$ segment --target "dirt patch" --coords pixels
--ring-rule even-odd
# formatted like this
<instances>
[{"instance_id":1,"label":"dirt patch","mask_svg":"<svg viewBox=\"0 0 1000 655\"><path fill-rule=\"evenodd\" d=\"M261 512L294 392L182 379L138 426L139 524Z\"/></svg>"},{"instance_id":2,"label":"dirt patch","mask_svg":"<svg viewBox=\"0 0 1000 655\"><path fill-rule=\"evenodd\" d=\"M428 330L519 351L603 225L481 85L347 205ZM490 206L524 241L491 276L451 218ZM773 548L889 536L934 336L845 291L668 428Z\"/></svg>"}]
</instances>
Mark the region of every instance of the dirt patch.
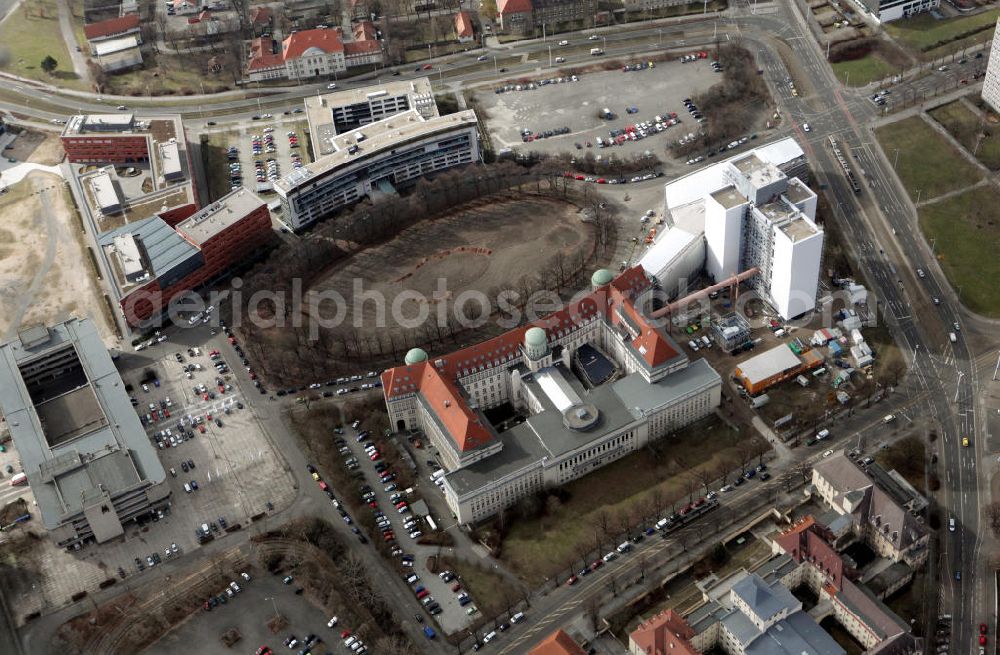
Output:
<instances>
[{"instance_id":1,"label":"dirt patch","mask_svg":"<svg viewBox=\"0 0 1000 655\"><path fill-rule=\"evenodd\" d=\"M309 291L310 295L334 290L347 300L348 314L344 321L359 327L376 327L377 307L373 302L355 305L356 290L380 294L386 308L398 305L407 320L439 304L445 304L450 315L457 299L470 290L485 292L510 284L525 272L544 271L559 252L568 259L571 254L584 253L588 260L596 242L593 227L581 221L581 214L575 205L536 196L518 200L477 204L437 220L427 221L404 231L387 243L360 252L345 263L332 267Z\"/></svg>"},{"instance_id":2,"label":"dirt patch","mask_svg":"<svg viewBox=\"0 0 1000 655\"><path fill-rule=\"evenodd\" d=\"M17 160L50 165L58 164L61 160L62 150L57 136L29 130L22 130L14 140L9 148L5 149L3 155ZM56 147L59 152L59 157L53 161ZM54 146L47 143L49 138L54 139Z\"/></svg>"},{"instance_id":3,"label":"dirt patch","mask_svg":"<svg viewBox=\"0 0 1000 655\"><path fill-rule=\"evenodd\" d=\"M5 217L0 239L0 304L7 309L0 317L0 335L19 324L60 321L72 316L89 316L95 321L101 333L106 335L112 332L98 282L94 279L92 266L85 248L80 222L67 189L59 177L35 171L0 197L0 214Z\"/></svg>"}]
</instances>

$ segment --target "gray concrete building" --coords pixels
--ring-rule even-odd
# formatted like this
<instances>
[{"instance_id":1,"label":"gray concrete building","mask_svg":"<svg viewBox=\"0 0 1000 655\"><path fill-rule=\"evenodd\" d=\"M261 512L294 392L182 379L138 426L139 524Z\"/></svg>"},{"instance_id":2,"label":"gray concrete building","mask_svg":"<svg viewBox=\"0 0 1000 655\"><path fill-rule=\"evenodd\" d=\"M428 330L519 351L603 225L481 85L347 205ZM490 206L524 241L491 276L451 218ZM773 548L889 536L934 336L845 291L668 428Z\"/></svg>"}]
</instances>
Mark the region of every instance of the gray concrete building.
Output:
<instances>
[{"instance_id":1,"label":"gray concrete building","mask_svg":"<svg viewBox=\"0 0 1000 655\"><path fill-rule=\"evenodd\" d=\"M16 339L0 346L0 407L36 500L41 519L54 542L63 547L77 547L88 541L105 542L124 535L124 524L167 504L170 493L164 470L131 405L125 385L91 320L72 319L50 327L37 326L20 330Z\"/></svg>"}]
</instances>

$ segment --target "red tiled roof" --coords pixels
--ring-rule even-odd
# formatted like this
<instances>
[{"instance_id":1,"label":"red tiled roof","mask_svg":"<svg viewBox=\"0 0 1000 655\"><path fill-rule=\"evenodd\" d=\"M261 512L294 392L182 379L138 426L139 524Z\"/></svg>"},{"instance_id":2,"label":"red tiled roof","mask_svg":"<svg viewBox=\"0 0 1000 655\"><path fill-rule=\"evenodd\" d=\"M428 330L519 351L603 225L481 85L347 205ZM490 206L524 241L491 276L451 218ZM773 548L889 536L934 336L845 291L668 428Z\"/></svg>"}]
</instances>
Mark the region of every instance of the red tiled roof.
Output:
<instances>
[{"instance_id":1,"label":"red tiled roof","mask_svg":"<svg viewBox=\"0 0 1000 655\"><path fill-rule=\"evenodd\" d=\"M282 45L282 56L284 60L295 59L301 56L308 50L315 48L325 53L343 52L344 48L339 31L332 29L311 29L293 33L285 39Z\"/></svg>"},{"instance_id":2,"label":"red tiled roof","mask_svg":"<svg viewBox=\"0 0 1000 655\"><path fill-rule=\"evenodd\" d=\"M502 15L507 15L517 13L529 13L532 11L533 7L531 0L500 0L497 5L498 13Z\"/></svg>"},{"instance_id":3,"label":"red tiled roof","mask_svg":"<svg viewBox=\"0 0 1000 655\"><path fill-rule=\"evenodd\" d=\"M255 7L251 10L250 19L252 24L260 25L269 23L271 18L271 13L269 7Z\"/></svg>"},{"instance_id":4,"label":"red tiled roof","mask_svg":"<svg viewBox=\"0 0 1000 655\"><path fill-rule=\"evenodd\" d=\"M474 34L473 26L471 16L468 11L464 10L457 13L455 17L455 27L458 38L472 37Z\"/></svg>"},{"instance_id":5,"label":"red tiled roof","mask_svg":"<svg viewBox=\"0 0 1000 655\"><path fill-rule=\"evenodd\" d=\"M525 331L532 326L544 329L551 342L592 320L604 317L616 325L622 322L613 309L620 307L641 330L632 343L650 366L655 367L675 357L679 354L657 329L653 328L632 305L632 300L650 284L641 267L637 266L624 272L609 284L534 322L517 327L491 339L434 359L432 363L401 366L385 371L382 376L384 394L388 399L419 391L438 413L446 399L462 406L462 415L452 411L453 417L446 421L443 414L438 414L461 450L478 447L492 439L490 431L477 420L471 421L477 416L468 409L455 380L477 370L491 368L499 363L520 357ZM428 376L426 370L433 369L434 375Z\"/></svg>"},{"instance_id":6,"label":"red tiled roof","mask_svg":"<svg viewBox=\"0 0 1000 655\"><path fill-rule=\"evenodd\" d=\"M585 651L565 632L561 628L544 639L528 652L528 655L586 655Z\"/></svg>"},{"instance_id":7,"label":"red tiled roof","mask_svg":"<svg viewBox=\"0 0 1000 655\"><path fill-rule=\"evenodd\" d=\"M377 38L377 31L375 25L370 21L367 20L356 23L353 28L353 33L355 41L374 40Z\"/></svg>"},{"instance_id":8,"label":"red tiled roof","mask_svg":"<svg viewBox=\"0 0 1000 655\"><path fill-rule=\"evenodd\" d=\"M89 24L84 26L85 35L88 40L124 33L130 30L139 28L139 14L128 14L121 17L110 19Z\"/></svg>"},{"instance_id":9,"label":"red tiled roof","mask_svg":"<svg viewBox=\"0 0 1000 655\"><path fill-rule=\"evenodd\" d=\"M682 617L668 609L639 625L629 636L631 642L638 646L640 651L648 655L698 655L698 651L688 641L695 635L694 631Z\"/></svg>"},{"instance_id":10,"label":"red tiled roof","mask_svg":"<svg viewBox=\"0 0 1000 655\"><path fill-rule=\"evenodd\" d=\"M381 51L381 44L377 41L356 41L352 42L343 43L343 48L345 56L347 56L377 52Z\"/></svg>"},{"instance_id":11,"label":"red tiled roof","mask_svg":"<svg viewBox=\"0 0 1000 655\"><path fill-rule=\"evenodd\" d=\"M272 53L271 44L272 41L270 37L252 39L250 43L250 58L248 64L248 71L262 70L280 67L283 65L283 60L281 55Z\"/></svg>"}]
</instances>

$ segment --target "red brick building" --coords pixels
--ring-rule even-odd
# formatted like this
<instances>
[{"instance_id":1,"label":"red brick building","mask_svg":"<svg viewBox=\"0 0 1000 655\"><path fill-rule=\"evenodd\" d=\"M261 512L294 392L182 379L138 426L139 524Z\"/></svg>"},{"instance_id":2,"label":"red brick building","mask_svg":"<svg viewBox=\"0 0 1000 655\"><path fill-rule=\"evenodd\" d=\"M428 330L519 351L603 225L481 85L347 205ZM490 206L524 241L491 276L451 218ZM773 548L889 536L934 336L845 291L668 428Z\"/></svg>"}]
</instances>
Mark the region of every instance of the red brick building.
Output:
<instances>
[{"instance_id":1,"label":"red brick building","mask_svg":"<svg viewBox=\"0 0 1000 655\"><path fill-rule=\"evenodd\" d=\"M183 131L179 119L175 117L144 121L137 121L132 113L115 114L94 114L73 116L67 123L60 138L68 161L72 163L101 164L128 164L148 161L150 157L151 140L166 141L170 138L183 139Z\"/></svg>"},{"instance_id":2,"label":"red brick building","mask_svg":"<svg viewBox=\"0 0 1000 655\"><path fill-rule=\"evenodd\" d=\"M200 210L191 212L172 227L161 215L130 224L101 236L100 243L112 264L120 293L120 309L130 327L141 327L148 319L158 317L171 302L186 292L204 287L228 276L233 269L251 260L265 249L273 239L270 214L265 203L249 190L239 189Z\"/></svg>"}]
</instances>

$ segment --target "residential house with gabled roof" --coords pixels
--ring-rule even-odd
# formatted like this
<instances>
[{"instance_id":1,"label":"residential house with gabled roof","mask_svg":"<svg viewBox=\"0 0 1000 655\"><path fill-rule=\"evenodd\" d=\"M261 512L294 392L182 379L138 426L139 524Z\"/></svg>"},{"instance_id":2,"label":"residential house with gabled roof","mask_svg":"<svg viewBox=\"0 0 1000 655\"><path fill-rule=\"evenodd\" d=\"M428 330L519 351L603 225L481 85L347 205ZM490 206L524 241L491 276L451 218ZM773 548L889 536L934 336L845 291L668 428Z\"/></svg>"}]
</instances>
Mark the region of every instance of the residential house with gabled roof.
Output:
<instances>
[{"instance_id":1,"label":"residential house with gabled roof","mask_svg":"<svg viewBox=\"0 0 1000 655\"><path fill-rule=\"evenodd\" d=\"M319 77L333 77L351 67L381 63L383 59L382 43L374 38L369 39L369 31L359 32L363 39L345 41L341 28L316 28L292 32L282 41L280 49L276 50L270 37L255 38L251 41L249 57L246 68L246 74L251 81L286 78L291 80L308 79Z\"/></svg>"},{"instance_id":2,"label":"residential house with gabled roof","mask_svg":"<svg viewBox=\"0 0 1000 655\"><path fill-rule=\"evenodd\" d=\"M564 630L559 629L549 635L531 649L526 655L585 655L583 648L568 634Z\"/></svg>"},{"instance_id":3,"label":"residential house with gabled roof","mask_svg":"<svg viewBox=\"0 0 1000 655\"><path fill-rule=\"evenodd\" d=\"M874 463L865 468L840 451L814 464L811 491L839 515L850 518L854 533L867 544L880 556L917 568L927 559L930 534L918 513L923 504L912 487L902 485Z\"/></svg>"},{"instance_id":4,"label":"residential house with gabled roof","mask_svg":"<svg viewBox=\"0 0 1000 655\"><path fill-rule=\"evenodd\" d=\"M84 32L88 42L92 45L106 40L119 38L131 35L136 35L138 42L142 43L139 14L127 14L122 16L88 24L84 26Z\"/></svg>"},{"instance_id":5,"label":"residential house with gabled roof","mask_svg":"<svg viewBox=\"0 0 1000 655\"><path fill-rule=\"evenodd\" d=\"M498 0L497 5L497 17L501 28L504 32L525 34L533 30L532 15L532 0Z\"/></svg>"},{"instance_id":6,"label":"residential house with gabled roof","mask_svg":"<svg viewBox=\"0 0 1000 655\"><path fill-rule=\"evenodd\" d=\"M457 40L461 43L466 43L471 41L475 38L473 22L470 12L466 10L462 10L455 14L454 22L456 35Z\"/></svg>"},{"instance_id":7,"label":"residential house with gabled roof","mask_svg":"<svg viewBox=\"0 0 1000 655\"><path fill-rule=\"evenodd\" d=\"M461 523L480 521L544 487L560 485L644 447L648 443L712 413L720 402L721 378L703 358L691 363L665 330L644 315L642 308L652 294L652 285L639 265L615 277L604 269L593 274L591 293L548 315L483 342L434 358L418 348L407 353L404 364L382 373L383 389L390 421L397 430L422 430L436 449L447 473L440 481L448 504ZM485 415L489 410L507 405L524 419L494 426Z\"/></svg>"}]
</instances>

